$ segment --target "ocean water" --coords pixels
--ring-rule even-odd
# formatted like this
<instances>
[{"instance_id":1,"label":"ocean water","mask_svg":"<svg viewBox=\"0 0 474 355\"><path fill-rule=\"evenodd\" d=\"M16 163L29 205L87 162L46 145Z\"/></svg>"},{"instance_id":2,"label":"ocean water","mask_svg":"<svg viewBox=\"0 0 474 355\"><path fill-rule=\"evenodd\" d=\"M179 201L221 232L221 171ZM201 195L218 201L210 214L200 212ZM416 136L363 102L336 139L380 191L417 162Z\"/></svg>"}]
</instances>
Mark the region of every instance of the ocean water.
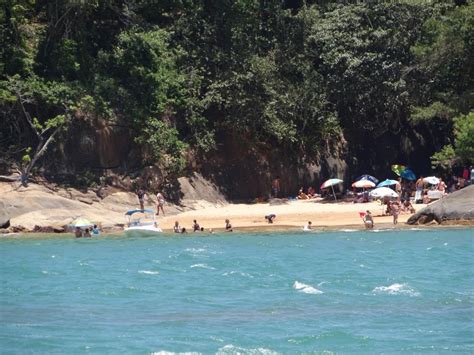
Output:
<instances>
[{"instance_id":1,"label":"ocean water","mask_svg":"<svg viewBox=\"0 0 474 355\"><path fill-rule=\"evenodd\" d=\"M32 237L4 238L0 240L0 348L2 353L134 353L138 354L195 353L209 354L380 353L474 353L474 229L435 230L304 232L278 233L238 233L126 238L120 235L77 240L71 237Z\"/></svg>"}]
</instances>

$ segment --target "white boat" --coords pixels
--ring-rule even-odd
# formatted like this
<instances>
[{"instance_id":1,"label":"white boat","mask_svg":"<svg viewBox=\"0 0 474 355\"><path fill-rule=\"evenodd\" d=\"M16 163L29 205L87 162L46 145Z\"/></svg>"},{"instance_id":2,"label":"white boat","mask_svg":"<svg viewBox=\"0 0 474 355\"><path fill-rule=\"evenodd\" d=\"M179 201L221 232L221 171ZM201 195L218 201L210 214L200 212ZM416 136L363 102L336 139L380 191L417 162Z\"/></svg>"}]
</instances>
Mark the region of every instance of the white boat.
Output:
<instances>
[{"instance_id":1,"label":"white boat","mask_svg":"<svg viewBox=\"0 0 474 355\"><path fill-rule=\"evenodd\" d=\"M137 209L135 210L130 210L125 213L128 219L127 225L124 229L125 234L128 236L146 236L157 235L158 233L162 233L162 229L159 227L155 217L155 214L153 210L143 209L145 210Z\"/></svg>"}]
</instances>

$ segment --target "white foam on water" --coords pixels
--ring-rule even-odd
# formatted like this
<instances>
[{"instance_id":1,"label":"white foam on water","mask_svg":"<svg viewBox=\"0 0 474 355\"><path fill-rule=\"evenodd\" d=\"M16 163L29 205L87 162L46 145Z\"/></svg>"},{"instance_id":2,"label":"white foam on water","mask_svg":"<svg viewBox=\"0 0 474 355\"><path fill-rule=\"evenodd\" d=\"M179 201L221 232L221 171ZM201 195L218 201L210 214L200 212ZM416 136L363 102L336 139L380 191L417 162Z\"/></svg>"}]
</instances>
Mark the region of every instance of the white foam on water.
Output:
<instances>
[{"instance_id":1,"label":"white foam on water","mask_svg":"<svg viewBox=\"0 0 474 355\"><path fill-rule=\"evenodd\" d=\"M442 245L447 246L449 244L446 242Z\"/></svg>"},{"instance_id":2,"label":"white foam on water","mask_svg":"<svg viewBox=\"0 0 474 355\"><path fill-rule=\"evenodd\" d=\"M244 348L232 345L233 344L229 344L217 350L216 354L220 355L229 354L239 354L262 355L276 355L279 353L275 351L270 349L264 348Z\"/></svg>"},{"instance_id":3,"label":"white foam on water","mask_svg":"<svg viewBox=\"0 0 474 355\"><path fill-rule=\"evenodd\" d=\"M143 270L139 270L138 273L150 275L157 275L160 273L157 271Z\"/></svg>"},{"instance_id":4,"label":"white foam on water","mask_svg":"<svg viewBox=\"0 0 474 355\"><path fill-rule=\"evenodd\" d=\"M185 250L186 252L195 253L203 253L207 251L206 249L202 248L186 248Z\"/></svg>"},{"instance_id":5,"label":"white foam on water","mask_svg":"<svg viewBox=\"0 0 474 355\"><path fill-rule=\"evenodd\" d=\"M247 273L235 271L229 271L231 272L226 272L221 275L223 276L227 276L237 274L244 277L254 278L253 276Z\"/></svg>"},{"instance_id":6,"label":"white foam on water","mask_svg":"<svg viewBox=\"0 0 474 355\"><path fill-rule=\"evenodd\" d=\"M338 231L342 232L346 232L347 233L354 232L358 231L355 229L342 229Z\"/></svg>"},{"instance_id":7,"label":"white foam on water","mask_svg":"<svg viewBox=\"0 0 474 355\"><path fill-rule=\"evenodd\" d=\"M191 265L191 268L200 268L204 269L215 270L215 268L207 265L208 264L193 264L195 265Z\"/></svg>"},{"instance_id":8,"label":"white foam on water","mask_svg":"<svg viewBox=\"0 0 474 355\"><path fill-rule=\"evenodd\" d=\"M389 286L380 286L376 287L371 291L374 293L379 294L384 293L382 294L399 295L407 295L416 297L420 295L420 293L416 291L412 288L406 284L402 284L396 283Z\"/></svg>"},{"instance_id":9,"label":"white foam on water","mask_svg":"<svg viewBox=\"0 0 474 355\"><path fill-rule=\"evenodd\" d=\"M308 294L322 294L323 292L309 285L295 281L293 285L293 288L300 292Z\"/></svg>"},{"instance_id":10,"label":"white foam on water","mask_svg":"<svg viewBox=\"0 0 474 355\"><path fill-rule=\"evenodd\" d=\"M203 353L193 352L178 352L180 353L168 351L165 350L161 350L157 352L152 352L151 355L200 355Z\"/></svg>"}]
</instances>

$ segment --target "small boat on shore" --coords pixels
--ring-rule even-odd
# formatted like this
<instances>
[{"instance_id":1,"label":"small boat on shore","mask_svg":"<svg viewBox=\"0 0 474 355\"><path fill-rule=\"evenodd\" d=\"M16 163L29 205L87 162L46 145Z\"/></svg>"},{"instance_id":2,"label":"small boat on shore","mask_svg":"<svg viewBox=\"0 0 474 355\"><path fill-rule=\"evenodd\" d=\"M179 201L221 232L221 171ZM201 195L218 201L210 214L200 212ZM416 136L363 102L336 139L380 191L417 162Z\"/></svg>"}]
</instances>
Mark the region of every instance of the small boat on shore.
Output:
<instances>
[{"instance_id":1,"label":"small boat on shore","mask_svg":"<svg viewBox=\"0 0 474 355\"><path fill-rule=\"evenodd\" d=\"M155 217L155 214L153 210L145 209L144 210L138 209L130 210L125 213L128 219L127 225L124 229L125 234L128 236L148 236L157 235L158 233L162 233L162 229L159 227Z\"/></svg>"}]
</instances>

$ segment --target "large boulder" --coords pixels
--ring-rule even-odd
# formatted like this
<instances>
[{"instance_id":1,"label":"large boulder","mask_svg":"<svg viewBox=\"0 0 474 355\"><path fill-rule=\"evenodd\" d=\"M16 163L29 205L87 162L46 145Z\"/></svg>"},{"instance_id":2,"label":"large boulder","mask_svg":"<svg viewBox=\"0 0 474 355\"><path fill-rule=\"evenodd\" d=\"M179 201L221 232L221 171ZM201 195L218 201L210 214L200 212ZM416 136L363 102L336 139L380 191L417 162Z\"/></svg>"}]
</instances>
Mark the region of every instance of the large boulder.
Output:
<instances>
[{"instance_id":1,"label":"large boulder","mask_svg":"<svg viewBox=\"0 0 474 355\"><path fill-rule=\"evenodd\" d=\"M461 190L455 192L437 201L430 204L416 213L408 219L407 224L413 225L414 224L423 224L428 223L434 220L439 223L450 222L460 222L469 221L474 223L474 184Z\"/></svg>"}]
</instances>

